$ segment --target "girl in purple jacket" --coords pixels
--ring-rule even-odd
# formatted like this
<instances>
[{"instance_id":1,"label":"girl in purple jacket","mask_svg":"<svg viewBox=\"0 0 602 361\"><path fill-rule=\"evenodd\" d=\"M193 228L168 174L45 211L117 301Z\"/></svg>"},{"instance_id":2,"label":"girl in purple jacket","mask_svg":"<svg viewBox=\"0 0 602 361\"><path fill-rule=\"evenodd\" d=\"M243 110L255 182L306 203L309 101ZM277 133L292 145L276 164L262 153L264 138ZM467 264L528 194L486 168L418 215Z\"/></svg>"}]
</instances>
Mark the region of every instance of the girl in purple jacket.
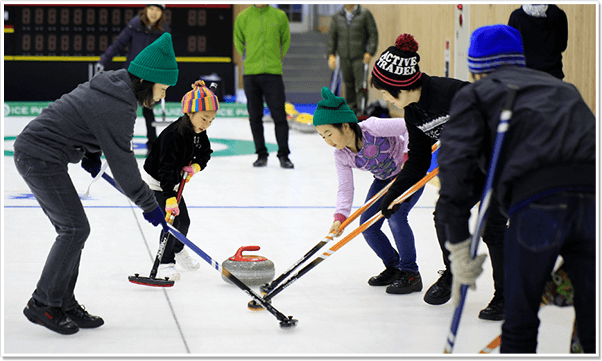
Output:
<instances>
[{"instance_id":1,"label":"girl in purple jacket","mask_svg":"<svg viewBox=\"0 0 602 361\"><path fill-rule=\"evenodd\" d=\"M324 87L321 92L323 100L319 102L313 118L313 124L327 144L335 148L334 155L339 181L336 210L333 223L330 231L339 236L343 233L339 228L342 222L349 216L354 194L352 168L369 171L374 175L374 180L365 200L370 199L393 180L400 171L407 158L407 131L404 119L383 119L371 117L359 124L354 112L348 106L343 98L335 96L329 89ZM417 263L413 232L408 222L408 214L420 197L424 188L422 188L400 205L400 209L389 218L389 225L397 247L397 251L381 229L385 219L382 218L362 233L368 244L382 260L386 268L382 273L369 279L368 283L373 286L388 286L385 292L395 294L404 294L421 291L423 286ZM359 223L364 223L380 210L380 199L361 215Z\"/></svg>"}]
</instances>

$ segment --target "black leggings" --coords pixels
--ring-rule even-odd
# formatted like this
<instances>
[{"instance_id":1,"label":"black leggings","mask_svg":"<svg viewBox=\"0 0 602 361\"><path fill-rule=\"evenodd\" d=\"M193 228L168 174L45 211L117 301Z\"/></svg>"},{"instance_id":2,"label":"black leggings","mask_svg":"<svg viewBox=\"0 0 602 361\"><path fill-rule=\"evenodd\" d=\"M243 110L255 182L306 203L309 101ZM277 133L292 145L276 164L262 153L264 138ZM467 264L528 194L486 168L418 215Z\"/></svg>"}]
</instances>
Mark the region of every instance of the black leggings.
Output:
<instances>
[{"instance_id":1,"label":"black leggings","mask_svg":"<svg viewBox=\"0 0 602 361\"><path fill-rule=\"evenodd\" d=\"M185 201L182 195L178 206L180 213L174 220L173 226L184 235L187 235L190 224L190 220ZM175 253L181 252L185 245L170 234L162 258L161 263L164 264L175 263ZM156 199L160 206L164 211L166 203L166 200L163 195L162 191L154 191ZM161 232L160 241L163 237L163 232Z\"/></svg>"}]
</instances>

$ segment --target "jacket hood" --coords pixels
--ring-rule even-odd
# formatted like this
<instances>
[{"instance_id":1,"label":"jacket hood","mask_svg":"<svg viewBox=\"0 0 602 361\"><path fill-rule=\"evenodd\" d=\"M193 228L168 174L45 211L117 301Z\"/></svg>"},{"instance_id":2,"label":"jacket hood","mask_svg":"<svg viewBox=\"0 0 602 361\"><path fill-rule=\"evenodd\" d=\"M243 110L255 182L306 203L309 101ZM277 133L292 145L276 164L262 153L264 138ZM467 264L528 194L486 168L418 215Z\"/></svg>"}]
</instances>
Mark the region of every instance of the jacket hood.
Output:
<instances>
[{"instance_id":1,"label":"jacket hood","mask_svg":"<svg viewBox=\"0 0 602 361\"><path fill-rule=\"evenodd\" d=\"M560 11L558 7L550 4L547 9L546 13L546 17L537 17L531 16L525 12L521 7L521 9L524 13L526 18L531 22L537 26L542 29L546 29L553 30L557 25L557 20L560 15Z\"/></svg>"},{"instance_id":2,"label":"jacket hood","mask_svg":"<svg viewBox=\"0 0 602 361\"><path fill-rule=\"evenodd\" d=\"M90 87L95 90L101 92L130 104L133 102L136 103L137 101L133 92L133 87L127 71L124 69L113 71L104 71L99 73L90 80Z\"/></svg>"}]
</instances>

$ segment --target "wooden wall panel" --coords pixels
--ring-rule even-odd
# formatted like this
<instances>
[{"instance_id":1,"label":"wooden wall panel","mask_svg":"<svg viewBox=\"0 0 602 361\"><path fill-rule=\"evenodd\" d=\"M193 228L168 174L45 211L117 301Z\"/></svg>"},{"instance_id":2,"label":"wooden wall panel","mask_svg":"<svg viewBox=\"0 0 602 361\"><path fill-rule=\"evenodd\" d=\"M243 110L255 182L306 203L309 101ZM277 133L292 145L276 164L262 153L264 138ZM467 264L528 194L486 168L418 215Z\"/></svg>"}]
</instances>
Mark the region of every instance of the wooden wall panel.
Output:
<instances>
[{"instance_id":1,"label":"wooden wall panel","mask_svg":"<svg viewBox=\"0 0 602 361\"><path fill-rule=\"evenodd\" d=\"M565 74L564 81L573 83L578 89L591 110L595 113L597 104L596 83L598 76L596 66L596 44L598 44L596 18L597 8L596 4L556 4L566 13L568 21L569 40L567 48L563 55L563 70ZM481 26L495 24L507 24L510 14L522 4L500 4L490 5L472 4L471 9L471 29L475 29Z\"/></svg>"},{"instance_id":2,"label":"wooden wall panel","mask_svg":"<svg viewBox=\"0 0 602 361\"><path fill-rule=\"evenodd\" d=\"M413 34L419 44L420 64L421 70L431 75L444 76L444 63L445 41L450 40L451 57L450 71L453 75L455 30L454 26L455 4L361 4L374 15L379 31L379 45L375 58L392 45L399 34L408 33ZM598 27L595 20L599 5L595 3L587 4L558 4L567 14L569 26L569 41L567 49L563 54L565 81L575 84L594 113L598 97L596 93L596 83L599 76L596 66L596 46L598 42ZM512 11L522 5L519 4L470 4L470 27L471 31L481 26L500 23L506 24ZM250 4L234 4L234 17ZM370 101L380 99L380 94L372 90L370 94ZM234 50L234 61L239 65L241 60L239 54Z\"/></svg>"}]
</instances>

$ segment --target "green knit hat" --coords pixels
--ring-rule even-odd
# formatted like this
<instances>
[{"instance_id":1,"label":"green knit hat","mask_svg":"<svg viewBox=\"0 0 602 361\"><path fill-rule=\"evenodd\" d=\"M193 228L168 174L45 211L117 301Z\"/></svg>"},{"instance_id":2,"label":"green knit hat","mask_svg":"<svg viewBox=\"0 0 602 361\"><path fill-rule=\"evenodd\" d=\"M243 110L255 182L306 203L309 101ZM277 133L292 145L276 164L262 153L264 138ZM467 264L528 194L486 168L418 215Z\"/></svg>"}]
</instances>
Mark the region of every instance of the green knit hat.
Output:
<instances>
[{"instance_id":1,"label":"green knit hat","mask_svg":"<svg viewBox=\"0 0 602 361\"><path fill-rule=\"evenodd\" d=\"M326 87L323 87L321 91L322 100L317 104L317 108L313 117L313 124L314 126L326 124L345 123L357 123L358 121L354 111L349 108L344 98L336 96Z\"/></svg>"},{"instance_id":2,"label":"green knit hat","mask_svg":"<svg viewBox=\"0 0 602 361\"><path fill-rule=\"evenodd\" d=\"M134 75L146 81L173 86L177 83L179 73L172 42L172 38L170 34L166 32L156 40L141 51L129 65L128 71Z\"/></svg>"}]
</instances>

